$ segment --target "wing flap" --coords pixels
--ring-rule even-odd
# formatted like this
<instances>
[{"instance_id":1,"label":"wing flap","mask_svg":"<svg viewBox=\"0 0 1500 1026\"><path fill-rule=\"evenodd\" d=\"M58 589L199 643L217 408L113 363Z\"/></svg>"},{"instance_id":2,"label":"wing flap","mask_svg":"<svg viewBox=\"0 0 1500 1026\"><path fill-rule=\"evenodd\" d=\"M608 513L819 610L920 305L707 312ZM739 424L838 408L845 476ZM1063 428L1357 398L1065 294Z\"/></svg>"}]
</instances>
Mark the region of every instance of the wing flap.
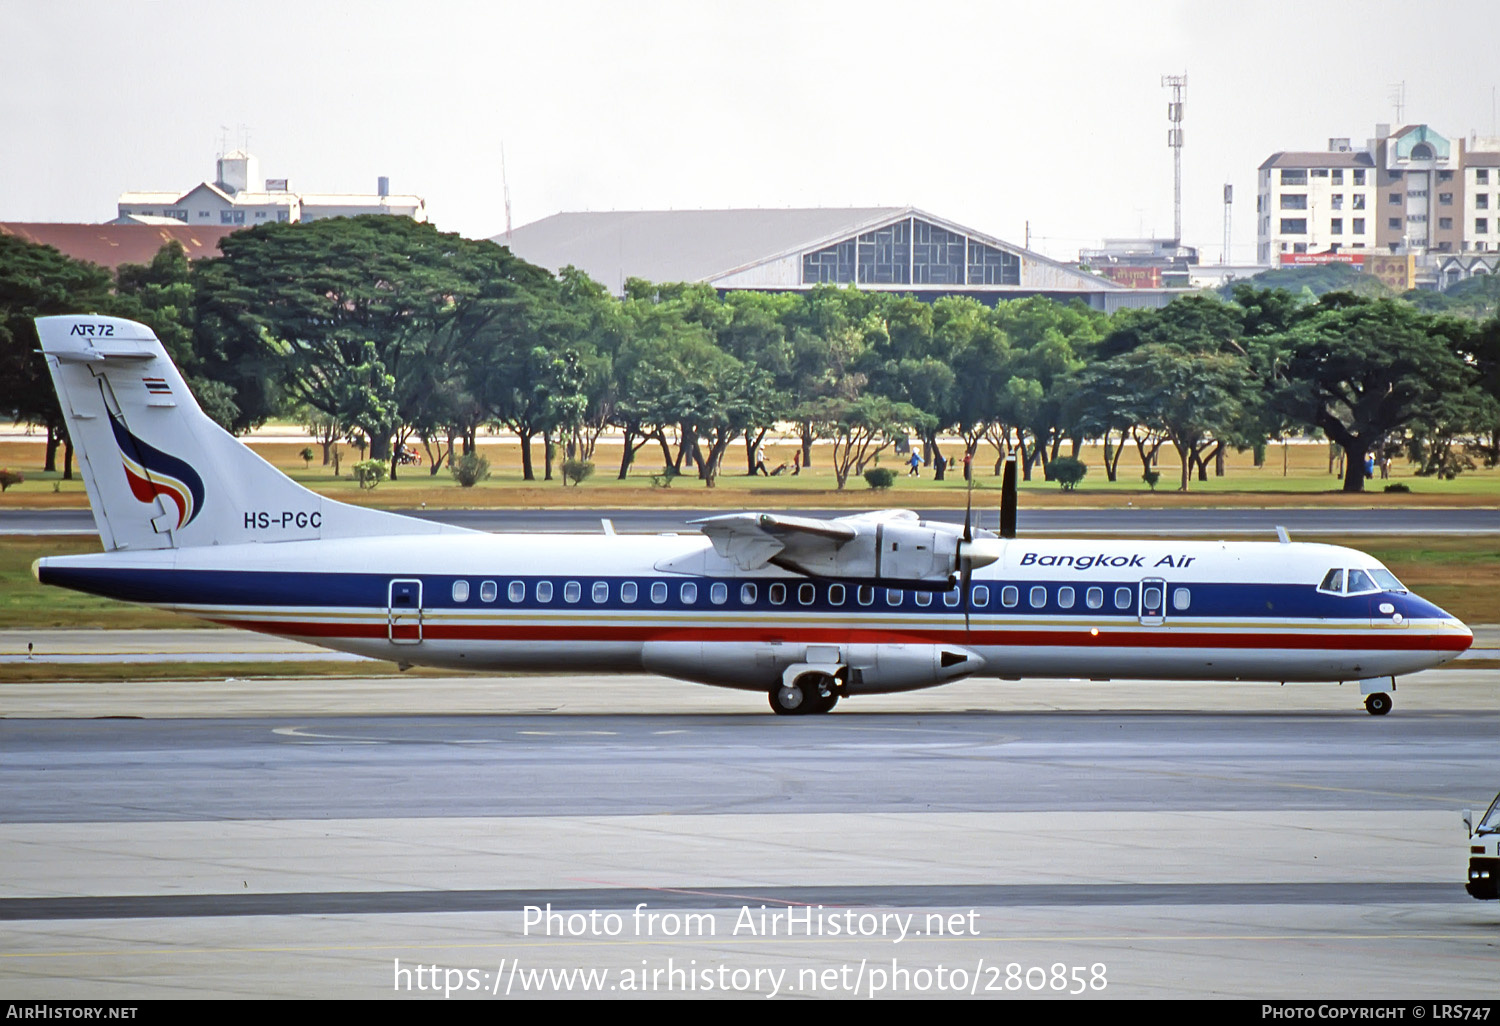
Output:
<instances>
[{"instance_id":1,"label":"wing flap","mask_svg":"<svg viewBox=\"0 0 1500 1026\"><path fill-rule=\"evenodd\" d=\"M817 550L830 554L859 534L855 528L845 524L808 518L781 516L762 513L743 513L718 516L693 521L709 539L720 556L733 562L740 570L753 570L762 567L790 546L800 551Z\"/></svg>"}]
</instances>

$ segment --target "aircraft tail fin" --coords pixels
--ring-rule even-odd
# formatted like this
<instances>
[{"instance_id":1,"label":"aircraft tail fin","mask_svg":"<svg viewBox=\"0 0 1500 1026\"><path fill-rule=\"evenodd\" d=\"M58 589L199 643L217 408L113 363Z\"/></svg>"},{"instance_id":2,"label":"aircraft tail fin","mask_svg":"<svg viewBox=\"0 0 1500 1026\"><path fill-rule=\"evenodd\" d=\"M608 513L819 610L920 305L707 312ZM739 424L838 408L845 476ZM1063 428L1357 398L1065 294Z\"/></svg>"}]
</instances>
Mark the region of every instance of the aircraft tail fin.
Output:
<instances>
[{"instance_id":1,"label":"aircraft tail fin","mask_svg":"<svg viewBox=\"0 0 1500 1026\"><path fill-rule=\"evenodd\" d=\"M152 329L130 320L96 315L71 315L36 318L37 330L105 549L154 549L349 537L445 533L464 530L328 500L292 481L211 420L199 406Z\"/></svg>"}]
</instances>

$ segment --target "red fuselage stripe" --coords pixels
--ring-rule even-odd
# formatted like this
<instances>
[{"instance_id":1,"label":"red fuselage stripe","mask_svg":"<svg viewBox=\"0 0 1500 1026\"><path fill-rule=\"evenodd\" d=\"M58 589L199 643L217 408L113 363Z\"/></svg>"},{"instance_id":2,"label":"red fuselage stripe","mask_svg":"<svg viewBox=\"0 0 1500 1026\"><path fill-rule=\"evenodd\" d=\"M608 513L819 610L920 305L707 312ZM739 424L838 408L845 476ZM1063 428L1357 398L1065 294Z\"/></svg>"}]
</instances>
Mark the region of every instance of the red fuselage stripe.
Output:
<instances>
[{"instance_id":1,"label":"red fuselage stripe","mask_svg":"<svg viewBox=\"0 0 1500 1026\"><path fill-rule=\"evenodd\" d=\"M1296 631L1254 632L1195 631L1158 629L1101 631L1096 635L1087 630L903 630L817 627L766 628L682 626L532 625L517 626L436 624L428 622L421 625L421 638L436 641L519 642L538 641L607 642L677 641L682 642L782 642L894 644L955 644L968 646L1105 647L1209 649L1302 649L1307 650L1464 651L1472 644L1469 636L1394 629L1328 634ZM267 633L315 638L385 639L390 629L384 622L336 623L224 619L220 624ZM407 619L395 627L403 637L415 637L416 625Z\"/></svg>"}]
</instances>

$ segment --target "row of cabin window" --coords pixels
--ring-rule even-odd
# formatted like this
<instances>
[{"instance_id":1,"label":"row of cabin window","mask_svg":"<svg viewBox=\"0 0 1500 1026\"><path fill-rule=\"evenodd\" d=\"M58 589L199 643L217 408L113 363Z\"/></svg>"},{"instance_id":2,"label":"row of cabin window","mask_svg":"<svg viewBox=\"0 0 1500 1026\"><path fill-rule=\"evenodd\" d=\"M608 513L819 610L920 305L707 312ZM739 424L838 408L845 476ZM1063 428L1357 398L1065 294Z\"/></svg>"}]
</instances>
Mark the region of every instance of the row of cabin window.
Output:
<instances>
[{"instance_id":1,"label":"row of cabin window","mask_svg":"<svg viewBox=\"0 0 1500 1026\"><path fill-rule=\"evenodd\" d=\"M1131 610L1135 604L1135 588L1123 586L1114 589L1113 602L1116 610ZM796 601L803 606L812 605L817 599L817 586L809 582L796 585ZM1058 586L1055 595L1057 607L1070 610L1076 604L1076 590L1070 586ZM781 606L788 601L790 585L778 582L767 587L770 604ZM1048 588L1038 585L1030 588L1027 597L1030 608L1045 608L1048 604ZM1087 588L1084 597L1085 607L1096 610L1104 606L1105 590L1096 586ZM721 606L728 601L729 585L718 581L708 587L710 603ZM1020 605L1020 589L1014 585L1000 588L1000 602L1007 609ZM847 588L841 584L828 584L826 596L829 605L842 606L847 598ZM582 600L582 583L568 580L562 587L563 601L572 604ZM610 583L598 580L591 586L591 599L596 605L609 602ZM679 584L679 598L682 604L696 604L699 586L692 581ZM872 586L857 586L854 597L859 606L873 606L877 589ZM620 584L619 596L621 603L632 604L638 600L638 583L629 581ZM670 589L665 581L652 582L649 592L651 603L666 603ZM467 603L471 588L468 580L456 580L451 588L454 603ZM482 581L479 590L479 601L492 604L498 597L498 584L493 581ZM988 585L974 586L971 596L973 607L988 607L991 596ZM522 603L526 597L526 582L511 581L506 595L511 603ZM740 584L740 604L750 606L757 602L758 586L753 583ZM551 603L555 586L548 580L535 584L535 601ZM1173 607L1178 611L1190 608L1190 589L1178 587L1173 593ZM1160 609L1161 593L1157 586L1148 586L1145 598L1147 609ZM886 605L895 607L903 603L903 590L885 589ZM917 606L927 607L933 602L933 592L919 591L913 594ZM958 590L943 593L943 604L954 609L961 603Z\"/></svg>"}]
</instances>

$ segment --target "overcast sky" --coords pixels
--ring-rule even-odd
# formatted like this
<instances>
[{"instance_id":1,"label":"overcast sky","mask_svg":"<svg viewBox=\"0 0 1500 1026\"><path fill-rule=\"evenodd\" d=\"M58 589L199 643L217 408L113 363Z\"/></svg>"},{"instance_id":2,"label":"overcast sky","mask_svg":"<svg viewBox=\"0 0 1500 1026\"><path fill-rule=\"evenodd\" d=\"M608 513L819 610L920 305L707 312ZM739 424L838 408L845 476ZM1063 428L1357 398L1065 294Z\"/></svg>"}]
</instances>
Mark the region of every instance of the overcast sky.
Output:
<instances>
[{"instance_id":1,"label":"overcast sky","mask_svg":"<svg viewBox=\"0 0 1500 1026\"><path fill-rule=\"evenodd\" d=\"M1446 136L1495 135L1495 2L1426 5L1403 2L904 2L582 2L239 0L0 0L0 30L7 42L0 78L0 220L97 222L112 218L120 191L186 189L213 177L215 156L246 141L267 177L288 178L294 192L374 192L377 175L389 175L393 191L422 195L437 226L477 238L503 232L502 145L516 227L563 210L912 205L1019 244L1029 221L1034 249L1065 260L1104 237L1172 234L1172 167L1162 75L1186 73L1183 236L1210 263L1221 258L1224 184L1234 185L1233 258L1253 259L1256 166L1277 149L1324 149L1330 136L1365 141L1378 122L1397 122L1393 86L1405 82L1405 123L1425 122Z\"/></svg>"}]
</instances>

